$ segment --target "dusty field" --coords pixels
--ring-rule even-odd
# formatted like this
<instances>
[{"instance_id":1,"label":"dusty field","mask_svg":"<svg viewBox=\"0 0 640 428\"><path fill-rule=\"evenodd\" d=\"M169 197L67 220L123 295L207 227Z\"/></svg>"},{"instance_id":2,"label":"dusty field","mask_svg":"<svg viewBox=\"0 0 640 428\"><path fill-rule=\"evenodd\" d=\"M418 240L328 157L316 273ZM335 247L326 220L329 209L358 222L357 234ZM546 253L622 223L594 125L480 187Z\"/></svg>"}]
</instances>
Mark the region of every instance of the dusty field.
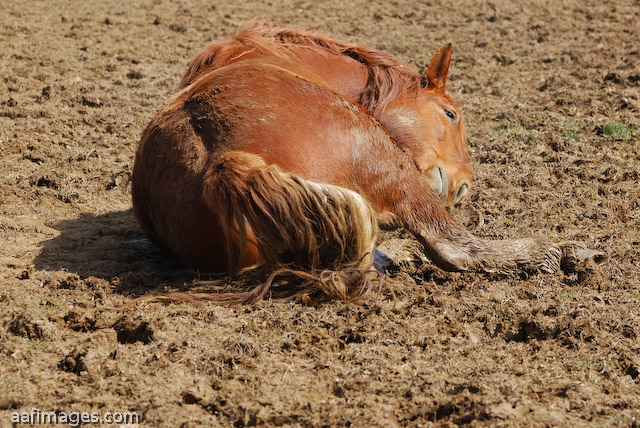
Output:
<instances>
[{"instance_id":1,"label":"dusty field","mask_svg":"<svg viewBox=\"0 0 640 428\"><path fill-rule=\"evenodd\" d=\"M4 1L0 12L0 426L10 426L13 411L138 411L146 426L498 426L636 427L640 425L640 139L640 4L637 0L540 2L520 7L508 2L414 2L326 1L218 2L143 0L138 2ZM435 50L449 40L455 45L448 89L459 102L468 122L475 181L469 198L453 213L472 229L484 218L476 233L488 237L547 236L556 240L580 240L608 255L606 263L584 265L581 274L509 278L476 274L446 274L429 265L390 274L387 287L362 304L329 303L314 307L266 302L247 307L225 308L204 304L109 309L152 290L173 290L198 278L145 241L131 212L129 179L138 138L157 107L172 94L189 59L208 41L226 39L237 25L255 17L302 25L382 48L423 70Z\"/></svg>"}]
</instances>

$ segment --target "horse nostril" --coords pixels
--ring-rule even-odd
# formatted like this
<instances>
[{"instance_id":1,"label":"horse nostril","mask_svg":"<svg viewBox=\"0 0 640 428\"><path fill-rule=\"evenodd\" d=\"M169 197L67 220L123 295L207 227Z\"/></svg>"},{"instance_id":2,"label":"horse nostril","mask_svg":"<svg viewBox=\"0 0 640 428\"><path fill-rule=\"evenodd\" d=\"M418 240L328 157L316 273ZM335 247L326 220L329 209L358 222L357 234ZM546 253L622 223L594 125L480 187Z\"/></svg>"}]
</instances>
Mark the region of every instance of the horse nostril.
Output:
<instances>
[{"instance_id":1,"label":"horse nostril","mask_svg":"<svg viewBox=\"0 0 640 428\"><path fill-rule=\"evenodd\" d=\"M454 204L455 204L459 202L467 195L469 187L469 183L466 181L464 181L459 184L457 192L454 200Z\"/></svg>"}]
</instances>

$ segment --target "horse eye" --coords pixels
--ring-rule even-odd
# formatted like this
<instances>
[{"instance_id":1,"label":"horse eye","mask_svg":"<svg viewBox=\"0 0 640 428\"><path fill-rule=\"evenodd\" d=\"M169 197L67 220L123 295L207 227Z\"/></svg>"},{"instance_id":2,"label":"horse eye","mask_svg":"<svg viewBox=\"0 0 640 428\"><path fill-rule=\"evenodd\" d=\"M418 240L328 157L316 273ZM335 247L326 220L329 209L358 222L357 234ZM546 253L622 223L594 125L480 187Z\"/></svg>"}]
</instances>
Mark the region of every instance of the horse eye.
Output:
<instances>
[{"instance_id":1,"label":"horse eye","mask_svg":"<svg viewBox=\"0 0 640 428\"><path fill-rule=\"evenodd\" d=\"M456 123L456 117L454 113L450 111L445 109L444 111L446 116L452 121L450 122Z\"/></svg>"}]
</instances>

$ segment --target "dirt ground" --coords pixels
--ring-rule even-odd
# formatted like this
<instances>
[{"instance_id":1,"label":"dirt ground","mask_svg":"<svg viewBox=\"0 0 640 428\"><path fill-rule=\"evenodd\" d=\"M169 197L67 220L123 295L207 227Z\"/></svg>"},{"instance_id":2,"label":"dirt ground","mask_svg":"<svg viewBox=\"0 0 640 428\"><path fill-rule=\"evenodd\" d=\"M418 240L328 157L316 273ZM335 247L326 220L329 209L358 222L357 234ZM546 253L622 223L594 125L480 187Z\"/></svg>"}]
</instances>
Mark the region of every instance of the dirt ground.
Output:
<instances>
[{"instance_id":1,"label":"dirt ground","mask_svg":"<svg viewBox=\"0 0 640 428\"><path fill-rule=\"evenodd\" d=\"M640 140L640 4L637 0L532 2L491 1L427 2L307 0L261 1L24 1L4 0L0 12L0 427L11 426L11 414L31 411L138 412L145 426L484 427L638 427L640 423ZM140 134L160 104L174 92L187 63L207 41L227 39L235 27L253 18L306 26L386 50L422 71L437 48L450 41L455 45L447 91L457 99L468 122L475 177L469 198L451 212L479 235L494 238L544 236L557 241L580 240L609 256L602 264L585 263L580 273L510 277L473 273L447 274L426 263L389 273L386 287L362 303L330 302L316 306L263 302L252 306L227 308L209 304L150 305L124 309L117 306L149 291L170 291L199 278L145 240L132 215L129 179Z\"/></svg>"}]
</instances>

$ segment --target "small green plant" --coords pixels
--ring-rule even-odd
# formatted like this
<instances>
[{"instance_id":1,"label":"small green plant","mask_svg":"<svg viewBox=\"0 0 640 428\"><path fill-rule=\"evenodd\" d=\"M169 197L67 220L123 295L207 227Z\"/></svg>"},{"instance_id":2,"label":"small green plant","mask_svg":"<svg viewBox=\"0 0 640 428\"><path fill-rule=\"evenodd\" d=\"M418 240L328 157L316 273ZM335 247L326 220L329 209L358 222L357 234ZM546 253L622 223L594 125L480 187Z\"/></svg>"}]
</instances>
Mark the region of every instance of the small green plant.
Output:
<instances>
[{"instance_id":1,"label":"small green plant","mask_svg":"<svg viewBox=\"0 0 640 428\"><path fill-rule=\"evenodd\" d=\"M568 129L563 132L563 137L567 139L573 140L582 135L582 132L578 130L572 129Z\"/></svg>"},{"instance_id":2,"label":"small green plant","mask_svg":"<svg viewBox=\"0 0 640 428\"><path fill-rule=\"evenodd\" d=\"M569 122L560 122L560 126L562 129L562 137L568 140L574 140L582 135L585 126L584 122L567 121Z\"/></svg>"},{"instance_id":3,"label":"small green plant","mask_svg":"<svg viewBox=\"0 0 640 428\"><path fill-rule=\"evenodd\" d=\"M526 131L524 127L521 123L517 122L511 122L507 120L500 121L498 128L498 132L504 137L518 136L522 135Z\"/></svg>"},{"instance_id":4,"label":"small green plant","mask_svg":"<svg viewBox=\"0 0 640 428\"><path fill-rule=\"evenodd\" d=\"M608 123L603 129L604 135L617 137L621 137L624 141L628 141L632 140L635 136L635 128L631 125L625 125L614 123Z\"/></svg>"},{"instance_id":5,"label":"small green plant","mask_svg":"<svg viewBox=\"0 0 640 428\"><path fill-rule=\"evenodd\" d=\"M580 130L581 126L578 122L567 122L560 125L564 128L562 135L566 139L573 140L577 138L584 133Z\"/></svg>"}]
</instances>

